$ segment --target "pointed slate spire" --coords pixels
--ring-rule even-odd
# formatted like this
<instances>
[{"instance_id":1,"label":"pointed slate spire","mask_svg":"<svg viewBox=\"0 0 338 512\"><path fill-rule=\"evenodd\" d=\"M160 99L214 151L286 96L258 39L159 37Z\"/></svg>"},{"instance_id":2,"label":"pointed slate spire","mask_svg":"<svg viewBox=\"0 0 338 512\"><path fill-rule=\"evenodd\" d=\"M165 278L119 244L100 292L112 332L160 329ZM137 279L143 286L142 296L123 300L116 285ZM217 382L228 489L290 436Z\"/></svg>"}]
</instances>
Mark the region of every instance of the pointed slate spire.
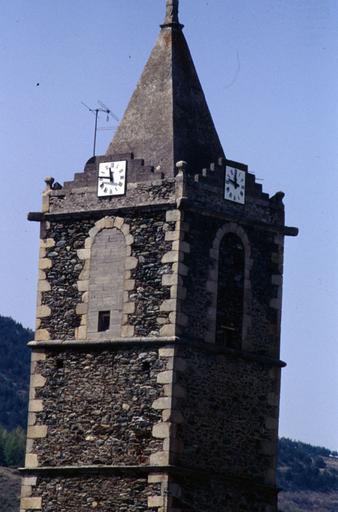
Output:
<instances>
[{"instance_id":1,"label":"pointed slate spire","mask_svg":"<svg viewBox=\"0 0 338 512\"><path fill-rule=\"evenodd\" d=\"M166 16L160 34L121 122L106 154L133 153L136 158L143 158L146 164L159 168L167 176L175 176L175 163L182 160L187 161L191 172L196 172L224 155L195 67L178 18L178 0L166 0Z\"/></svg>"}]
</instances>

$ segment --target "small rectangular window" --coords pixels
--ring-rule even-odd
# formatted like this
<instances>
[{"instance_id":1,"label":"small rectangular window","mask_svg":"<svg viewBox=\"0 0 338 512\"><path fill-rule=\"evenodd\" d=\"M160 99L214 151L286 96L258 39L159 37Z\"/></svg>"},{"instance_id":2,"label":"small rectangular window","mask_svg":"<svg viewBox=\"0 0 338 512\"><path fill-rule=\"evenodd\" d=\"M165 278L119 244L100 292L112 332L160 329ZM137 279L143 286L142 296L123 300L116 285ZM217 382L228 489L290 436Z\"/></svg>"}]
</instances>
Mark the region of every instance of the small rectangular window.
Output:
<instances>
[{"instance_id":1,"label":"small rectangular window","mask_svg":"<svg viewBox=\"0 0 338 512\"><path fill-rule=\"evenodd\" d=\"M101 332L108 331L110 326L110 311L100 311L98 314L98 332Z\"/></svg>"}]
</instances>

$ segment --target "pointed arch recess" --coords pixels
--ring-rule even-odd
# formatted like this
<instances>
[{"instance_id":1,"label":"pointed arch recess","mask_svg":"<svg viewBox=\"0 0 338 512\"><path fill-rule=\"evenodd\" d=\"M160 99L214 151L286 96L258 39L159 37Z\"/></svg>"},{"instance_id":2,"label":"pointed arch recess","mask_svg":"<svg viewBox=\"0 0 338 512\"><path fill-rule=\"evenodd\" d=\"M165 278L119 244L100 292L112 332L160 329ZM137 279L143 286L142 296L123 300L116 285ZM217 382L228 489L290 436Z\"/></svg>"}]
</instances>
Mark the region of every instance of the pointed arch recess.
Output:
<instances>
[{"instance_id":1,"label":"pointed arch recess","mask_svg":"<svg viewBox=\"0 0 338 512\"><path fill-rule=\"evenodd\" d=\"M244 252L244 268L243 291L243 315L241 333L242 347L245 346L250 320L251 289L250 282L250 272L252 265L250 242L246 233L242 227L235 223L228 223L220 228L217 232L210 252L210 259L208 280L207 285L207 289L211 297L211 303L208 311L209 323L209 329L207 339L208 343L216 343L216 337L217 313L218 289L219 269L219 263L221 243L226 235L231 234L236 235L242 244Z\"/></svg>"}]
</instances>

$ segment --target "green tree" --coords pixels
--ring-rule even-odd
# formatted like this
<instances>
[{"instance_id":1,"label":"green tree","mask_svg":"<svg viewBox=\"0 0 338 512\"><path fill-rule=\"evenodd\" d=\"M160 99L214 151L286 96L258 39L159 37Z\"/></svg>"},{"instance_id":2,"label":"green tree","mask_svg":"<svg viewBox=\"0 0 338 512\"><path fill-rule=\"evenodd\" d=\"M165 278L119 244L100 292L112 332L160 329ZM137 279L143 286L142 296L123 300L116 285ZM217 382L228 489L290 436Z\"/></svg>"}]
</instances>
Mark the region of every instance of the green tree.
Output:
<instances>
[{"instance_id":1,"label":"green tree","mask_svg":"<svg viewBox=\"0 0 338 512\"><path fill-rule=\"evenodd\" d=\"M25 433L21 427L17 427L16 429L6 434L5 439L3 451L4 451L5 464L6 466L17 467L23 465L24 454L25 444Z\"/></svg>"}]
</instances>

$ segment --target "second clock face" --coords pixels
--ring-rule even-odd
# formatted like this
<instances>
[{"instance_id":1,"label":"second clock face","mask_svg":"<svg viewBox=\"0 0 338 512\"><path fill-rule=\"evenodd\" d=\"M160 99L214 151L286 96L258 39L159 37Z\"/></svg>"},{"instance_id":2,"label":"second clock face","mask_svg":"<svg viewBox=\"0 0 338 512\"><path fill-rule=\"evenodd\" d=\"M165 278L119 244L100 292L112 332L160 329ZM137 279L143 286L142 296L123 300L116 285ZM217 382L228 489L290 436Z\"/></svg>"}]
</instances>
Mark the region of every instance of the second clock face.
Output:
<instances>
[{"instance_id":1,"label":"second clock face","mask_svg":"<svg viewBox=\"0 0 338 512\"><path fill-rule=\"evenodd\" d=\"M225 199L241 204L245 204L245 177L246 179L245 171L240 170L230 166L226 166L225 173L225 188L224 195Z\"/></svg>"},{"instance_id":2,"label":"second clock face","mask_svg":"<svg viewBox=\"0 0 338 512\"><path fill-rule=\"evenodd\" d=\"M113 162L108 162L100 163L99 167L98 180L98 197L117 196L125 194L126 188L126 181L127 161L115 161Z\"/></svg>"}]
</instances>

